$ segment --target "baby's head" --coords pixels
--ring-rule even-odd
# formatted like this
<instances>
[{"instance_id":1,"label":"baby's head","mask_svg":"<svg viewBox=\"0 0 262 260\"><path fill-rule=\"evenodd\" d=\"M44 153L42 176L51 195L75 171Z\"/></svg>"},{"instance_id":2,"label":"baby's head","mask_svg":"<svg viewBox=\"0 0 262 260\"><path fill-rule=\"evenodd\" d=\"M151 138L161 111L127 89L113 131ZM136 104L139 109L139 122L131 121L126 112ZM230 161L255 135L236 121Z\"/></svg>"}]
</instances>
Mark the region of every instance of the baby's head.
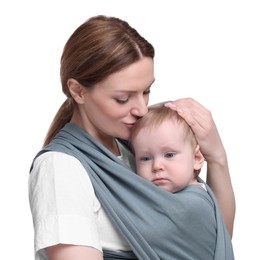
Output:
<instances>
[{"instance_id":1,"label":"baby's head","mask_svg":"<svg viewBox=\"0 0 262 260\"><path fill-rule=\"evenodd\" d=\"M191 168L191 172L193 172L196 178L200 172L203 161L204 160L199 148L197 141L192 130L185 120L175 111L165 106L163 102L149 107L149 110L147 114L137 121L131 132L130 140L132 149L136 156L136 160L137 164L141 165L141 155L143 161L151 160L156 153L161 153L164 151L168 153L164 157L172 156L170 152L179 154L184 152L184 147L189 150L188 156L196 159L194 160L200 162L198 165ZM139 171L141 169L138 167L138 174L141 175ZM142 164L143 167L144 162Z\"/></svg>"}]
</instances>

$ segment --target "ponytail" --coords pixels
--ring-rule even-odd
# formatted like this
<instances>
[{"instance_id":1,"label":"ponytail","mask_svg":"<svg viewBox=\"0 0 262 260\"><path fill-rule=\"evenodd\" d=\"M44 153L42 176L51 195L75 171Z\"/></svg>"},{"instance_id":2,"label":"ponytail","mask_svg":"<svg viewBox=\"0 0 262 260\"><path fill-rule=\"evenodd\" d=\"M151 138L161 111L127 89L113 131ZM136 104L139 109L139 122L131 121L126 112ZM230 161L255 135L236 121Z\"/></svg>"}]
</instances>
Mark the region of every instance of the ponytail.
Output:
<instances>
[{"instance_id":1,"label":"ponytail","mask_svg":"<svg viewBox=\"0 0 262 260\"><path fill-rule=\"evenodd\" d=\"M72 98L67 98L63 104L61 106L55 116L51 124L44 141L43 147L49 144L50 142L55 136L59 131L61 129L66 125L66 123L70 122L71 118L72 118L74 106L74 102Z\"/></svg>"}]
</instances>

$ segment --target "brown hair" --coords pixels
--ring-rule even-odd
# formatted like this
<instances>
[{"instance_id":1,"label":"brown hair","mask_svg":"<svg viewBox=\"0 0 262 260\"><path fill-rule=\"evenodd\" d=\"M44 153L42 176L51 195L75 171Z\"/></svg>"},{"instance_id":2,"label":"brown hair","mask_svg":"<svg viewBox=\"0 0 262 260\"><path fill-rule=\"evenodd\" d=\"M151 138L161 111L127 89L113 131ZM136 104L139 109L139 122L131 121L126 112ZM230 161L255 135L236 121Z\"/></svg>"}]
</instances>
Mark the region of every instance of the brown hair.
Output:
<instances>
[{"instance_id":1,"label":"brown hair","mask_svg":"<svg viewBox=\"0 0 262 260\"><path fill-rule=\"evenodd\" d=\"M70 37L65 45L61 59L60 76L61 77L62 89L67 98L58 111L45 138L44 146L48 144L62 127L71 120L73 113L75 102L70 96L67 84L68 78L73 78L86 87L91 87L105 79L109 75L118 71L134 63L143 57L149 57L154 58L154 47L146 40L133 28L126 22L118 18L99 15L91 18L78 27Z\"/></svg>"},{"instance_id":2,"label":"brown hair","mask_svg":"<svg viewBox=\"0 0 262 260\"><path fill-rule=\"evenodd\" d=\"M185 134L185 138L189 138L192 144L192 147L196 147L197 143L193 132L189 125L186 122L177 112L163 105L167 102L163 102L165 103L161 103L153 105L148 107L148 113L144 116L138 120L132 129L130 139L131 144L133 142L132 141L137 135L141 129L146 128L152 129L152 130L157 127L163 122L166 120L172 120L180 125L184 128Z\"/></svg>"}]
</instances>

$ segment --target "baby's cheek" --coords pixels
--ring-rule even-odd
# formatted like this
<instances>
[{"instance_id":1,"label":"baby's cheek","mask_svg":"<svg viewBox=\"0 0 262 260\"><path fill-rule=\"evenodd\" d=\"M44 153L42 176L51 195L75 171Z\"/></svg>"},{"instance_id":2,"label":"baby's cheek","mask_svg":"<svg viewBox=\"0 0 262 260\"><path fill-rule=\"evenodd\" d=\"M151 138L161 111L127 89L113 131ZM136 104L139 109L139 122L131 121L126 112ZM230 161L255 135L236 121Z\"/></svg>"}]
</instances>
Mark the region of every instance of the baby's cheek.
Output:
<instances>
[{"instance_id":1,"label":"baby's cheek","mask_svg":"<svg viewBox=\"0 0 262 260\"><path fill-rule=\"evenodd\" d=\"M142 163L137 166L137 171L139 175L145 178L146 178L150 175L149 170L149 169L148 165L142 164Z\"/></svg>"}]
</instances>

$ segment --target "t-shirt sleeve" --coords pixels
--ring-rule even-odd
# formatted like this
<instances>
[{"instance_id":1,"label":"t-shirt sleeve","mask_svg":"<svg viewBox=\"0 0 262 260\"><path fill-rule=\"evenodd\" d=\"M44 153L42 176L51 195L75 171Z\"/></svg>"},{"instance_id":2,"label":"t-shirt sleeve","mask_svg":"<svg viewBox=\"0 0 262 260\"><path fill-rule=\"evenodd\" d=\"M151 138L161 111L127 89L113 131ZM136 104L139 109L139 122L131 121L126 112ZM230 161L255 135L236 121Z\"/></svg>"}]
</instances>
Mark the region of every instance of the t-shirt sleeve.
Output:
<instances>
[{"instance_id":1,"label":"t-shirt sleeve","mask_svg":"<svg viewBox=\"0 0 262 260\"><path fill-rule=\"evenodd\" d=\"M94 190L89 177L82 165L76 158L59 152L47 152L38 157L34 163L34 167L30 173L29 182L29 200L32 214L35 233L35 251L60 243L67 244L90 246L102 251L97 227L96 218L97 212L101 206L95 198Z\"/></svg>"}]
</instances>

